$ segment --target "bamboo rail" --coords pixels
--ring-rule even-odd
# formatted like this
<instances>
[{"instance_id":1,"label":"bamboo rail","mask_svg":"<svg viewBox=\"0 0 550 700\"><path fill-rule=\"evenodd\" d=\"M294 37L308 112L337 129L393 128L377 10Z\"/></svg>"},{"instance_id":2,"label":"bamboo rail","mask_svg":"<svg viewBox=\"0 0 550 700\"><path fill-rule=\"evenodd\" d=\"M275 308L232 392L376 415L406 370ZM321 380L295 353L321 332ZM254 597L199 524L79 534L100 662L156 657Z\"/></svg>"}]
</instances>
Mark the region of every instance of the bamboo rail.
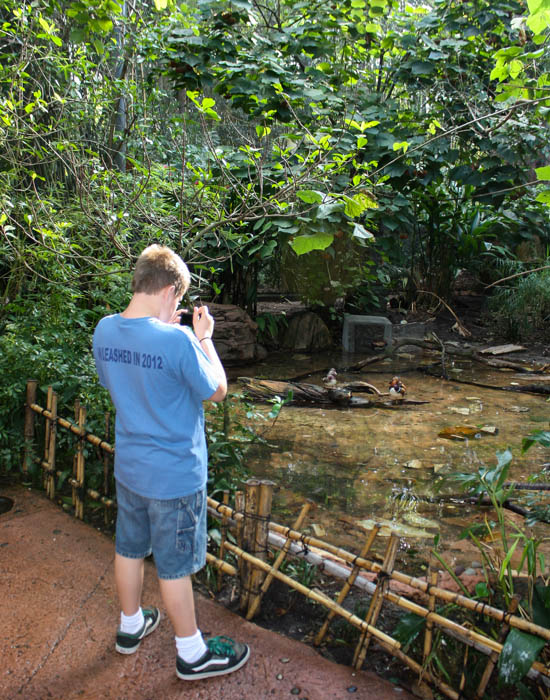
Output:
<instances>
[{"instance_id":1,"label":"bamboo rail","mask_svg":"<svg viewBox=\"0 0 550 700\"><path fill-rule=\"evenodd\" d=\"M58 425L70 431L76 435L81 437L95 446L107 452L112 455L114 455L114 447L102 439L90 433L84 429L61 417L55 418L57 425ZM27 407L32 411L43 416L49 420L54 420L54 416L47 408L45 409L37 404L33 403Z\"/></svg>"}]
</instances>

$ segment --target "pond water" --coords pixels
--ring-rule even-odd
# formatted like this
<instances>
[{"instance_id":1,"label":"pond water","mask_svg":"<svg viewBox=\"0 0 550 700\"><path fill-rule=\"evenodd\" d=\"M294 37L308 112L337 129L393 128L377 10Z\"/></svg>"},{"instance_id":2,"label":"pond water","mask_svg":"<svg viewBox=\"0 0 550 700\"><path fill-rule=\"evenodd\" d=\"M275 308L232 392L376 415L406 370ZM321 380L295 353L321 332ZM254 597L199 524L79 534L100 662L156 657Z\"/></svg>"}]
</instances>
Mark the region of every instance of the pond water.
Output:
<instances>
[{"instance_id":1,"label":"pond water","mask_svg":"<svg viewBox=\"0 0 550 700\"><path fill-rule=\"evenodd\" d=\"M266 361L246 369L234 370L230 378L230 390L238 391L237 375L281 380L312 372L299 380L320 385L327 367L339 368L338 379L341 383L365 381L386 392L392 375L399 374L407 388L407 398L429 402L421 405L399 406L395 408L336 408L293 406L284 407L274 425L264 434L270 444L254 448L247 461L253 475L275 481L273 519L291 526L306 498L312 499L317 506L309 517L309 533L356 552L366 536L360 528L381 520L391 522L404 536L401 557L426 561L437 533L450 565L468 565L476 556L474 546L459 537L463 529L474 522L483 522L489 509L463 503L460 486L447 480L451 473L476 471L481 465L496 465L496 452L510 448L514 457L508 478L524 482L550 460L550 452L536 444L522 456L521 440L533 430L549 428L550 406L545 396L488 389L429 376L417 369L438 359L433 354L413 352L379 362L354 373L340 370L363 358L347 354L317 355L273 355ZM449 368L449 376L493 386L519 385L545 381L543 377L489 369L478 363L463 363ZM441 430L456 426L489 426L497 431L478 433L479 437L461 440L438 437ZM523 518L511 514L520 525Z\"/></svg>"}]
</instances>

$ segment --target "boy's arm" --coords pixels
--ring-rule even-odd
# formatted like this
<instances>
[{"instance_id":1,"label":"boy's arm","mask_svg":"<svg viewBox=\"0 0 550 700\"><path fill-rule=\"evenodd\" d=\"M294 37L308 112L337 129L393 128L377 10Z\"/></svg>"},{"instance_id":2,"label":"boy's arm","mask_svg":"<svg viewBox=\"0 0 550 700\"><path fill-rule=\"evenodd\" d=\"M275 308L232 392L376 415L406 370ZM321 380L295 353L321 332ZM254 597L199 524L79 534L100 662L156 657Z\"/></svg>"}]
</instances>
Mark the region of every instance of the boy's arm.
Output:
<instances>
[{"instance_id":1,"label":"boy's arm","mask_svg":"<svg viewBox=\"0 0 550 700\"><path fill-rule=\"evenodd\" d=\"M194 307L193 314L193 329L201 347L213 365L218 381L218 388L208 400L219 402L223 400L227 393L227 381L225 371L212 341L212 336L214 329L214 319L210 314L207 306Z\"/></svg>"},{"instance_id":2,"label":"boy's arm","mask_svg":"<svg viewBox=\"0 0 550 700\"><path fill-rule=\"evenodd\" d=\"M206 336L199 341L200 345L204 352L210 360L214 368L219 382L218 387L212 396L210 396L208 400L215 402L221 402L225 397L227 393L227 380L224 368L219 358L211 338Z\"/></svg>"}]
</instances>

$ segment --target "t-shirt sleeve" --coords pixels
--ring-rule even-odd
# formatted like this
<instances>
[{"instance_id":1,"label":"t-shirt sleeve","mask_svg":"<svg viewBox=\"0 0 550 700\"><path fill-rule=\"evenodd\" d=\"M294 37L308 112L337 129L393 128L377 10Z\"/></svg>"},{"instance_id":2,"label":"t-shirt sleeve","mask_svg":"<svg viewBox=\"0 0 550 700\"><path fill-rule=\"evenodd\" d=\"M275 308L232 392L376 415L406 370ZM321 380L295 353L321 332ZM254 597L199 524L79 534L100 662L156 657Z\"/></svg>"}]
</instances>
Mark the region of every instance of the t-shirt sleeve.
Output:
<instances>
[{"instance_id":1,"label":"t-shirt sleeve","mask_svg":"<svg viewBox=\"0 0 550 700\"><path fill-rule=\"evenodd\" d=\"M180 367L184 380L190 387L193 392L203 401L211 397L219 387L219 379L215 370L214 366L202 349L196 338L184 330L188 342L185 343L186 349L182 356L182 361Z\"/></svg>"}]
</instances>

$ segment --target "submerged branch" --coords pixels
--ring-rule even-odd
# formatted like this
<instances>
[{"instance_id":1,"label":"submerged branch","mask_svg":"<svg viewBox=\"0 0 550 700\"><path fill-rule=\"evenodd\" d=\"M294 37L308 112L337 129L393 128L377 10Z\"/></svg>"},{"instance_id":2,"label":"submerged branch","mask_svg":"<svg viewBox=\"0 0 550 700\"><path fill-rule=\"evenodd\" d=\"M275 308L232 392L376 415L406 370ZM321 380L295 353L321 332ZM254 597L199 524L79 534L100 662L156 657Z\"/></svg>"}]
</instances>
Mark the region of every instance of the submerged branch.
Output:
<instances>
[{"instance_id":1,"label":"submerged branch","mask_svg":"<svg viewBox=\"0 0 550 700\"><path fill-rule=\"evenodd\" d=\"M246 377L239 377L238 381L243 385L245 392L257 401L270 401L277 396L285 396L292 391L292 400L287 403L291 405L305 405L342 406L353 408L368 408L373 407L394 409L404 405L419 405L429 403L428 401L419 401L405 398L397 400L389 399L389 394L380 391L372 385L365 382L358 382L350 384L343 384L336 388L326 388L315 384L281 381L262 380ZM372 399L357 397L352 395L352 391L372 394Z\"/></svg>"}]
</instances>

